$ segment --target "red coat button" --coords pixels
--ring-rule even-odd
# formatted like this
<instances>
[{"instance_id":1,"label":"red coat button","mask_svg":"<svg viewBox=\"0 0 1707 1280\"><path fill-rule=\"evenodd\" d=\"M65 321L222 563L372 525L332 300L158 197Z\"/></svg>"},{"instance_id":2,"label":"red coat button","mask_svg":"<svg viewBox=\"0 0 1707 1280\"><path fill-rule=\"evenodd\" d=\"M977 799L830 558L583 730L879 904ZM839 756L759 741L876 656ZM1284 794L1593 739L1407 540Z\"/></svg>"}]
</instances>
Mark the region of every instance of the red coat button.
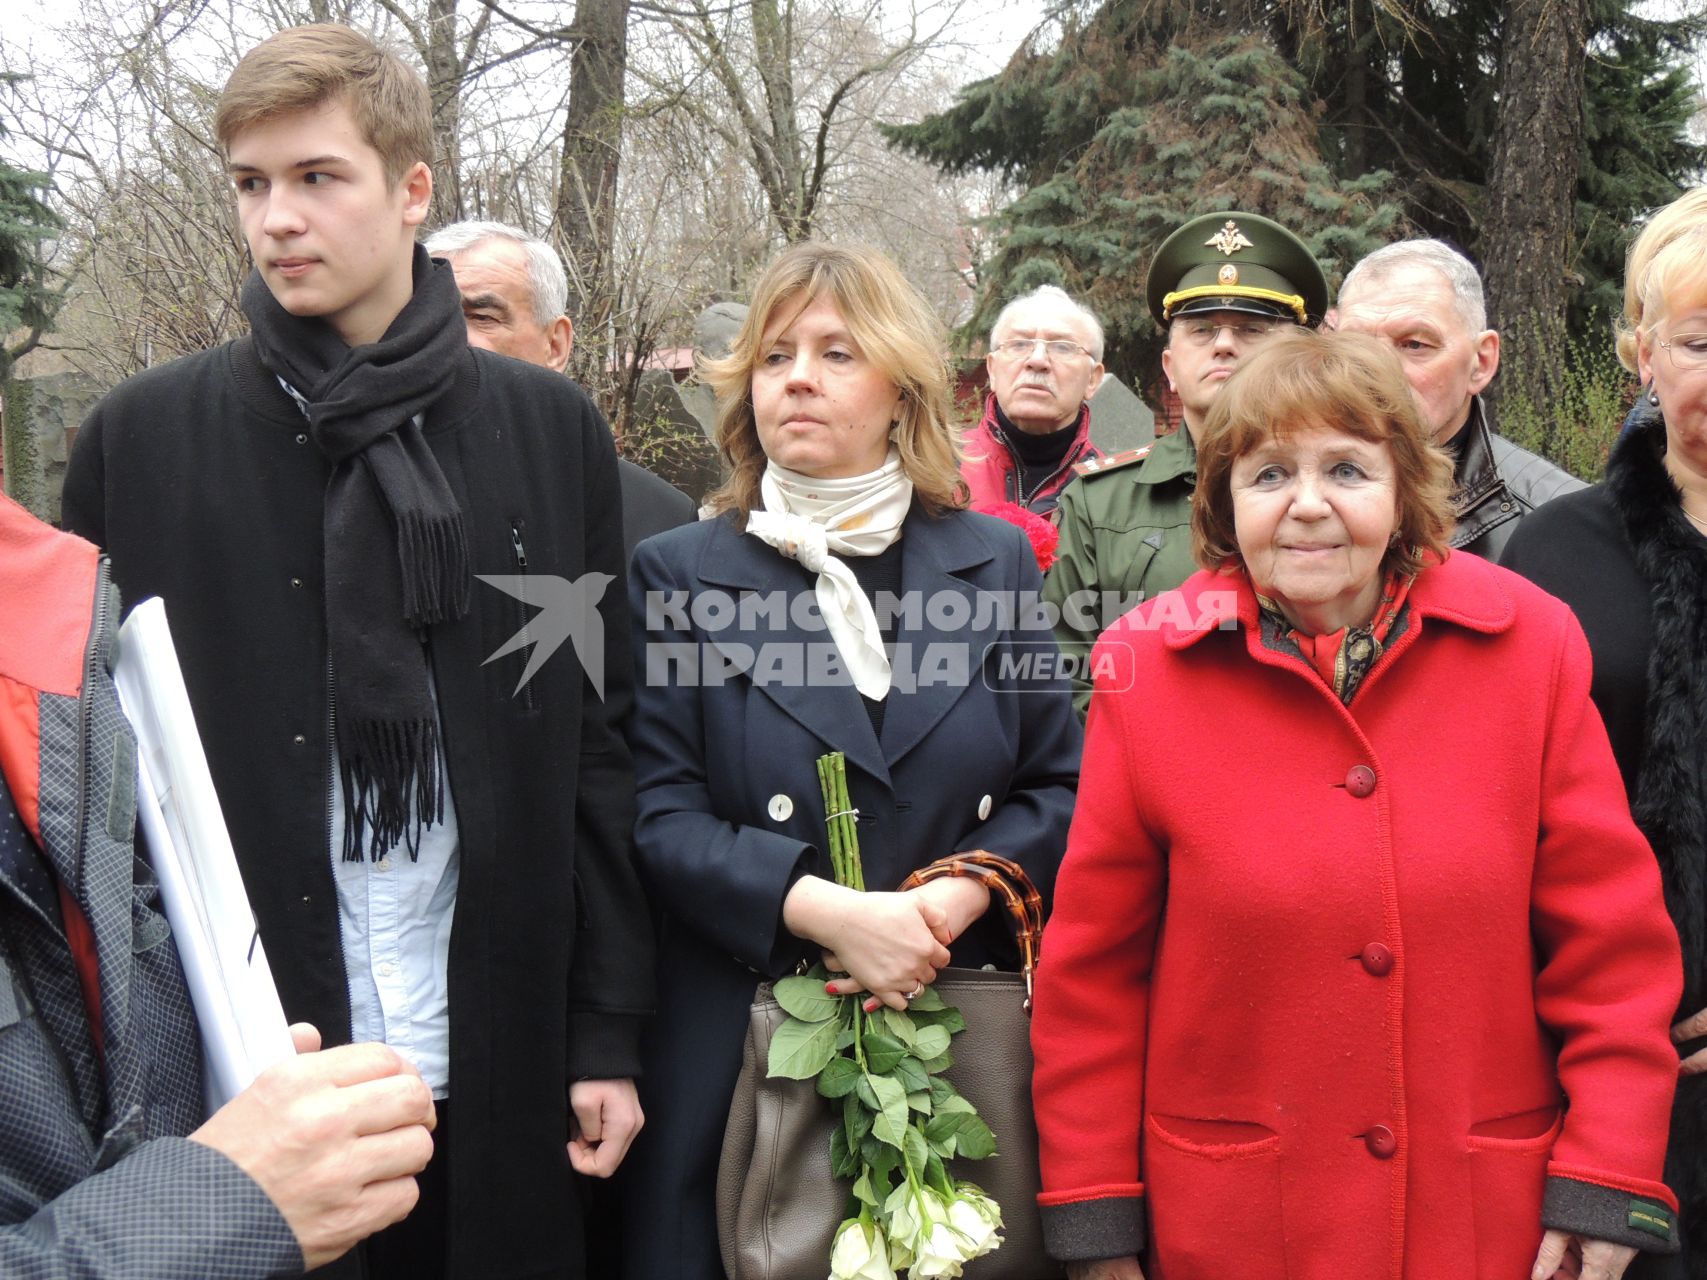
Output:
<instances>
[{"instance_id":1,"label":"red coat button","mask_svg":"<svg viewBox=\"0 0 1707 1280\"><path fill-rule=\"evenodd\" d=\"M1376 787L1376 774L1368 765L1356 765L1349 770L1346 779L1346 789L1355 798L1365 798L1372 794Z\"/></svg>"},{"instance_id":2,"label":"red coat button","mask_svg":"<svg viewBox=\"0 0 1707 1280\"><path fill-rule=\"evenodd\" d=\"M1380 1159L1389 1159L1396 1153L1398 1145L1396 1137L1387 1126L1377 1125L1368 1130L1364 1136L1366 1147L1372 1155Z\"/></svg>"},{"instance_id":3,"label":"red coat button","mask_svg":"<svg viewBox=\"0 0 1707 1280\"><path fill-rule=\"evenodd\" d=\"M1373 976L1384 977L1391 971L1393 964L1393 956L1389 948L1379 943L1370 943L1361 952L1361 961L1367 972Z\"/></svg>"}]
</instances>

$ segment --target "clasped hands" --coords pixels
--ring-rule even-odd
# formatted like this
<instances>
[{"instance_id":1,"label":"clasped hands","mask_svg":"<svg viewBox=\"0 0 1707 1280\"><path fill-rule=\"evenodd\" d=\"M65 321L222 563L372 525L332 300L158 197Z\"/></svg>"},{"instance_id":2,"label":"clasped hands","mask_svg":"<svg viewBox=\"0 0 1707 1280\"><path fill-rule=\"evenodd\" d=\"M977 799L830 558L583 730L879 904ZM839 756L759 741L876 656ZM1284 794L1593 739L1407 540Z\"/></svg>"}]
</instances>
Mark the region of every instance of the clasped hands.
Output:
<instances>
[{"instance_id":1,"label":"clasped hands","mask_svg":"<svg viewBox=\"0 0 1707 1280\"><path fill-rule=\"evenodd\" d=\"M814 876L805 876L792 887L783 903L783 924L793 935L821 945L826 968L848 976L831 980L825 989L837 995L868 991L867 1012L883 1005L904 1012L910 995L935 981L938 971L950 964L950 947L989 906L989 891L980 881L959 877L944 877L902 892L860 892Z\"/></svg>"}]
</instances>

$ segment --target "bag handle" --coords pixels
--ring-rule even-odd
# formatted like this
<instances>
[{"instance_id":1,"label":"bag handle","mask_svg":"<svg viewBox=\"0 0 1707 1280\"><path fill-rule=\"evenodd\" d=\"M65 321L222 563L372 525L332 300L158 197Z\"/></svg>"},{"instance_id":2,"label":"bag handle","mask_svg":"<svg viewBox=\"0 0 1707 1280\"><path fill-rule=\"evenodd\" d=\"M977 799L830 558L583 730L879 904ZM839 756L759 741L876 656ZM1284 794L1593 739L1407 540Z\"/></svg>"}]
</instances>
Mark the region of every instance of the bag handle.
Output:
<instances>
[{"instance_id":1,"label":"bag handle","mask_svg":"<svg viewBox=\"0 0 1707 1280\"><path fill-rule=\"evenodd\" d=\"M1028 1015L1031 1010L1034 976L1039 957L1042 926L1042 908L1041 895L1024 869L1010 859L984 851L972 851L945 857L914 871L899 886L904 891L944 877L959 877L979 880L1001 900L1007 911L1020 952L1026 992L1024 1008Z\"/></svg>"}]
</instances>

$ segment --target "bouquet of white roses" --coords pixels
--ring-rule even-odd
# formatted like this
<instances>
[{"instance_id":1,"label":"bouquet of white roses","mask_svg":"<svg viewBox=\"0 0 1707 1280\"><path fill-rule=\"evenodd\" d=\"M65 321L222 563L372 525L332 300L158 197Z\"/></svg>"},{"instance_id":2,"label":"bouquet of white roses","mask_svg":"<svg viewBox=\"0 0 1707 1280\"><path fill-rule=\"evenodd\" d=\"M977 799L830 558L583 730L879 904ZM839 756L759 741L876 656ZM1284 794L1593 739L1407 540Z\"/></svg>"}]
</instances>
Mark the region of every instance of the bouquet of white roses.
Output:
<instances>
[{"instance_id":1,"label":"bouquet of white roses","mask_svg":"<svg viewBox=\"0 0 1707 1280\"><path fill-rule=\"evenodd\" d=\"M953 1179L945 1164L950 1158L979 1159L995 1154L995 1137L973 1107L942 1074L952 1064L951 1037L966 1026L963 1016L928 987L903 1012L884 1007L866 1014L861 993L838 997L825 991L826 972L820 964L803 976L782 979L774 986L775 999L790 1016L771 1040L768 1067L770 1076L816 1081L816 1088L839 1115L830 1135L830 1159L835 1176L852 1179L849 1216L837 1230L830 1257L830 1280L893 1280L902 1270L915 1280L962 1276L963 1263L995 1250L1002 1243L1000 1206L974 1183ZM838 883L863 890L863 876L841 752L819 759L833 873Z\"/></svg>"}]
</instances>

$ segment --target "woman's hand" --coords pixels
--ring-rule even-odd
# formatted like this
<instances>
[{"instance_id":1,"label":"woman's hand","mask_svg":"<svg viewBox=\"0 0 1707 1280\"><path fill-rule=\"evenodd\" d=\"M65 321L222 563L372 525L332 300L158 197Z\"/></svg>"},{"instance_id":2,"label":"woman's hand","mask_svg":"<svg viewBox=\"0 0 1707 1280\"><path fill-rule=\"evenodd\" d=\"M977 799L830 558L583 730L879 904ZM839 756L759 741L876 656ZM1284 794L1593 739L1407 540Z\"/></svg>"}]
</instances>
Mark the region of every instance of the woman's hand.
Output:
<instances>
[{"instance_id":1,"label":"woman's hand","mask_svg":"<svg viewBox=\"0 0 1707 1280\"><path fill-rule=\"evenodd\" d=\"M1671 1027L1672 1040L1679 1045L1707 1035L1707 1008ZM1703 1048L1683 1059L1680 1065L1680 1075L1692 1075L1707 1072L1707 1048Z\"/></svg>"},{"instance_id":2,"label":"woman's hand","mask_svg":"<svg viewBox=\"0 0 1707 1280\"><path fill-rule=\"evenodd\" d=\"M1145 1280L1136 1256L1119 1258L1068 1264L1067 1270L1069 1280Z\"/></svg>"},{"instance_id":3,"label":"woman's hand","mask_svg":"<svg viewBox=\"0 0 1707 1280\"><path fill-rule=\"evenodd\" d=\"M909 994L935 980L937 970L949 964L947 912L928 899L897 892L858 892L809 875L792 888L783 904L783 923L790 932L824 947L828 967L850 975L826 985L834 995L869 990L875 999L904 1012Z\"/></svg>"},{"instance_id":4,"label":"woman's hand","mask_svg":"<svg viewBox=\"0 0 1707 1280\"><path fill-rule=\"evenodd\" d=\"M1638 1252L1635 1248L1587 1238L1559 1230L1550 1229L1545 1232L1531 1275L1531 1280L1550 1280L1554 1277L1579 1277L1583 1280L1619 1280Z\"/></svg>"},{"instance_id":5,"label":"woman's hand","mask_svg":"<svg viewBox=\"0 0 1707 1280\"><path fill-rule=\"evenodd\" d=\"M989 908L992 893L980 880L959 876L944 876L905 891L935 905L944 913L947 923L947 936L938 936L945 946L951 946Z\"/></svg>"}]
</instances>

